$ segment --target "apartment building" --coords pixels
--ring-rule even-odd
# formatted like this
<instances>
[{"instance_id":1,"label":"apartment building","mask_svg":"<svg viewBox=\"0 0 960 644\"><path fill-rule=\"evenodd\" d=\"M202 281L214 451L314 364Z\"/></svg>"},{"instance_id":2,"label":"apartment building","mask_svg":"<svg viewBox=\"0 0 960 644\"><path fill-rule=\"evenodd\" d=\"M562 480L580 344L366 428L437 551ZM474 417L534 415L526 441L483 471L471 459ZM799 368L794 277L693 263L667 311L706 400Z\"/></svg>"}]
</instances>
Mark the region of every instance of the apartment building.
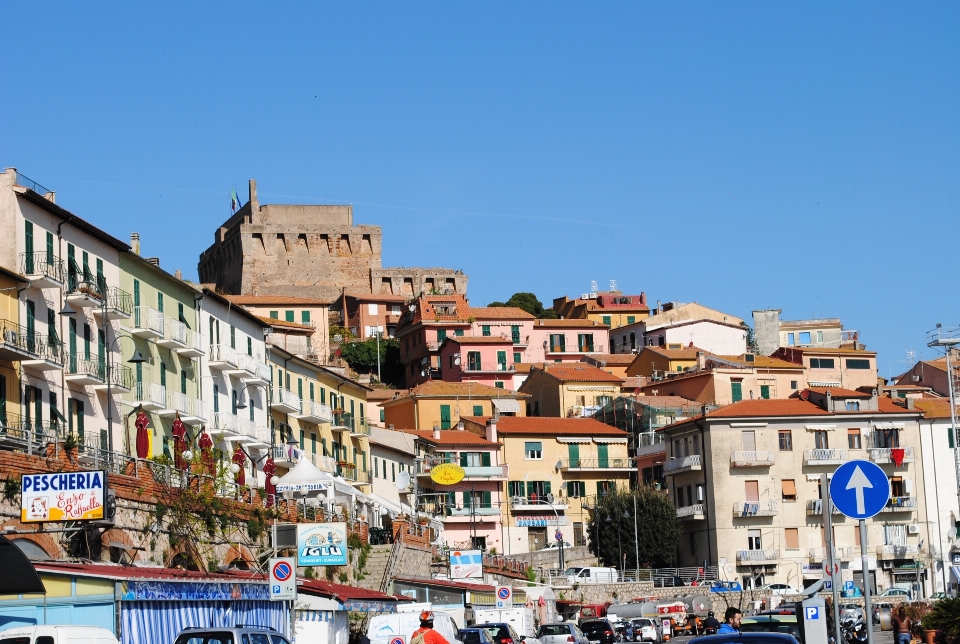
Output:
<instances>
[{"instance_id":1,"label":"apartment building","mask_svg":"<svg viewBox=\"0 0 960 644\"><path fill-rule=\"evenodd\" d=\"M859 348L858 333L852 330L844 330L841 320L837 318L820 318L786 321L779 318L781 310L777 309L752 311L756 341L760 352L768 356L781 348L798 347L821 348L835 348L842 347Z\"/></svg>"},{"instance_id":2,"label":"apartment building","mask_svg":"<svg viewBox=\"0 0 960 644\"><path fill-rule=\"evenodd\" d=\"M378 333L383 337L392 338L396 336L396 330L406 302L408 298L404 295L385 293L344 293L339 301L341 309L342 321L339 325L349 329L357 337L364 340L375 337Z\"/></svg>"},{"instance_id":3,"label":"apartment building","mask_svg":"<svg viewBox=\"0 0 960 644\"><path fill-rule=\"evenodd\" d=\"M580 362L585 356L609 353L609 327L599 322L589 319L536 319L533 324L525 359L526 362Z\"/></svg>"},{"instance_id":4,"label":"apartment building","mask_svg":"<svg viewBox=\"0 0 960 644\"><path fill-rule=\"evenodd\" d=\"M706 352L696 346L673 345L666 347L652 345L642 347L626 369L626 376L640 376L651 377L683 372L698 368L698 357Z\"/></svg>"},{"instance_id":5,"label":"apartment building","mask_svg":"<svg viewBox=\"0 0 960 644\"><path fill-rule=\"evenodd\" d=\"M945 397L949 397L949 379L947 375L946 356L932 360L921 360L917 362L906 372L897 378L897 384L904 392L908 386L927 387L938 394ZM950 363L956 370L956 366L960 361L960 355L955 353Z\"/></svg>"},{"instance_id":6,"label":"apartment building","mask_svg":"<svg viewBox=\"0 0 960 644\"><path fill-rule=\"evenodd\" d=\"M597 367L584 363L545 363L542 368L532 368L519 393L530 396L526 402L528 416L571 417L588 417L601 407L620 395L620 388L624 380Z\"/></svg>"},{"instance_id":7,"label":"apartment building","mask_svg":"<svg viewBox=\"0 0 960 644\"><path fill-rule=\"evenodd\" d=\"M855 347L840 347L836 348L824 347L786 347L778 349L771 357L803 366L809 387L840 387L850 389L866 388L871 389L883 384L878 378L876 358L876 353L867 351L859 345Z\"/></svg>"},{"instance_id":8,"label":"apartment building","mask_svg":"<svg viewBox=\"0 0 960 644\"><path fill-rule=\"evenodd\" d=\"M512 389L515 367L514 358L523 354L513 352L514 345L510 337L496 336L459 336L447 337L440 346L440 375L443 380L451 382L477 382L495 387Z\"/></svg>"},{"instance_id":9,"label":"apartment building","mask_svg":"<svg viewBox=\"0 0 960 644\"><path fill-rule=\"evenodd\" d=\"M634 360L633 354L591 354L582 358L582 362L598 367L617 377L624 378L628 377L627 370Z\"/></svg>"},{"instance_id":10,"label":"apartment building","mask_svg":"<svg viewBox=\"0 0 960 644\"><path fill-rule=\"evenodd\" d=\"M405 472L410 476L414 475L414 460L416 456L415 437L409 433L387 429L377 426L371 426L369 440L371 459L371 498L396 515L402 512L410 513L413 501L412 496L415 487L412 481L401 487L403 477L397 478ZM371 402L368 398L368 407Z\"/></svg>"},{"instance_id":11,"label":"apartment building","mask_svg":"<svg viewBox=\"0 0 960 644\"><path fill-rule=\"evenodd\" d=\"M329 335L329 302L309 298L279 295L225 295L233 304L241 306L257 316L268 318L277 335L272 342L301 357L326 365L330 357Z\"/></svg>"},{"instance_id":12,"label":"apartment building","mask_svg":"<svg viewBox=\"0 0 960 644\"><path fill-rule=\"evenodd\" d=\"M30 339L24 327L20 325L20 306L17 293L29 283L26 278L18 273L0 266L0 425L8 430L12 427L16 430L20 425L21 411L20 376L21 372L20 359L29 359L32 355L28 350L30 346Z\"/></svg>"},{"instance_id":13,"label":"apartment building","mask_svg":"<svg viewBox=\"0 0 960 644\"><path fill-rule=\"evenodd\" d=\"M390 400L380 403L384 411L384 423L397 429L431 429L438 426L441 430L454 428L462 416L489 416L495 414L524 416L526 407L524 403L529 395L469 381L459 383L431 380L412 389L405 395L400 395Z\"/></svg>"},{"instance_id":14,"label":"apartment building","mask_svg":"<svg viewBox=\"0 0 960 644\"><path fill-rule=\"evenodd\" d=\"M606 326L612 330L639 322L651 315L644 292L637 295L625 295L619 290L583 293L579 298L570 299L565 296L553 300L553 308L559 318L590 320Z\"/></svg>"},{"instance_id":15,"label":"apartment building","mask_svg":"<svg viewBox=\"0 0 960 644\"><path fill-rule=\"evenodd\" d=\"M920 412L876 395L844 389L806 389L796 398L785 400L744 400L663 428L668 449L664 472L684 530L679 548L679 565L699 565L702 561L719 562L730 578L741 579L747 588L772 583L788 583L798 588L821 577L826 545L819 488L820 477L850 459L870 459L889 474L893 495L885 510L867 523L871 585L880 590L892 587L911 587L919 569L924 585L919 596L931 593L928 555L932 534L923 498L930 470L920 465ZM858 524L835 513L833 534L840 571L839 581L863 582Z\"/></svg>"},{"instance_id":16,"label":"apartment building","mask_svg":"<svg viewBox=\"0 0 960 644\"><path fill-rule=\"evenodd\" d=\"M466 430L501 445L502 462L511 464L506 491L509 503L503 506L503 522L508 541L504 554L515 554L539 550L554 540L555 532L560 531L565 540L575 545L586 545L586 526L592 517L592 501L617 489L628 489L634 466L627 453L628 436L626 432L590 419L514 417L464 417L463 422Z\"/></svg>"}]
</instances>

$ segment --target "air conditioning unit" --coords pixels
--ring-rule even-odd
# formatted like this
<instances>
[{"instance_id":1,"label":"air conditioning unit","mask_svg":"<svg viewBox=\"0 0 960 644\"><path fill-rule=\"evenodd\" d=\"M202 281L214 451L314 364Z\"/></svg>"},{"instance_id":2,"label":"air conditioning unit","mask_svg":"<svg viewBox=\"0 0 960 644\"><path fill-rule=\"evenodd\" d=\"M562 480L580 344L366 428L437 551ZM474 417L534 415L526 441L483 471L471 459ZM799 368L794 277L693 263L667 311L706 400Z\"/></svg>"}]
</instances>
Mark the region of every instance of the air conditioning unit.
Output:
<instances>
[{"instance_id":1,"label":"air conditioning unit","mask_svg":"<svg viewBox=\"0 0 960 644\"><path fill-rule=\"evenodd\" d=\"M892 569L893 567L894 562L889 560L885 560L881 562L882 564L882 568L885 569Z\"/></svg>"},{"instance_id":2,"label":"air conditioning unit","mask_svg":"<svg viewBox=\"0 0 960 644\"><path fill-rule=\"evenodd\" d=\"M908 527L908 534L913 535L918 535L920 532L920 528L919 524L909 524Z\"/></svg>"}]
</instances>

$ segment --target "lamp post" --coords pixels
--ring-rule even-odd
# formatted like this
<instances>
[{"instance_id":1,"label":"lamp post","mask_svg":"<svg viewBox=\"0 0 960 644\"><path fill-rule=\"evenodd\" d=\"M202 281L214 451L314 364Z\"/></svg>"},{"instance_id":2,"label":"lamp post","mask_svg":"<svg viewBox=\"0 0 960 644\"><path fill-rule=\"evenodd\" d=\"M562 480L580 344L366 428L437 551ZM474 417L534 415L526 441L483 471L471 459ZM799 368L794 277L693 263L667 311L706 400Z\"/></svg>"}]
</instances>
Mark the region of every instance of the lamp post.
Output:
<instances>
[{"instance_id":1,"label":"lamp post","mask_svg":"<svg viewBox=\"0 0 960 644\"><path fill-rule=\"evenodd\" d=\"M109 323L107 302L108 296L105 281L97 280L84 280L76 283L72 290L77 290L80 286L85 284L89 286L100 300L101 320L101 327L104 337L105 352L104 361L104 375L106 380L107 410L107 427L108 449L112 457L114 451L112 427L113 422L112 409L113 402L112 397L112 362L111 355L114 341L119 341L120 335L116 336L113 341L108 338L108 330L112 328ZM78 313L66 302L59 314L64 317L72 318ZM127 362L133 364L141 364L146 361L135 346L134 353Z\"/></svg>"},{"instance_id":2,"label":"lamp post","mask_svg":"<svg viewBox=\"0 0 960 644\"><path fill-rule=\"evenodd\" d=\"M622 575L623 558L622 547L619 525L617 526L618 548L619 559L618 562L618 575ZM609 514L605 520L607 524L612 524L612 518Z\"/></svg>"},{"instance_id":3,"label":"lamp post","mask_svg":"<svg viewBox=\"0 0 960 644\"><path fill-rule=\"evenodd\" d=\"M547 501L537 498L527 498L525 503L542 504L548 505L554 513L557 520L557 529L559 532L559 514L552 502L554 499L552 494L550 494ZM560 539L558 543L559 569L564 569L563 539Z\"/></svg>"}]
</instances>

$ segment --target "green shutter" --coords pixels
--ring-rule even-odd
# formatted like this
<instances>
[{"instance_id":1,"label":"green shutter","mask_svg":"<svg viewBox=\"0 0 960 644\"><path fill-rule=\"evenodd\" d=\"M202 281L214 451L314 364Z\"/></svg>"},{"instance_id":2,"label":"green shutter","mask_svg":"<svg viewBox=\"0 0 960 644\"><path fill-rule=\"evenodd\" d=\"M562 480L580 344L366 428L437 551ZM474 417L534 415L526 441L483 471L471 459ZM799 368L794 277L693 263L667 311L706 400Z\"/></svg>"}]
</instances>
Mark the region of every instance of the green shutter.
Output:
<instances>
[{"instance_id":1,"label":"green shutter","mask_svg":"<svg viewBox=\"0 0 960 644\"><path fill-rule=\"evenodd\" d=\"M491 496L491 491L484 491L482 494L482 507L486 508L490 508L492 506L491 501L492 501Z\"/></svg>"},{"instance_id":2,"label":"green shutter","mask_svg":"<svg viewBox=\"0 0 960 644\"><path fill-rule=\"evenodd\" d=\"M635 316L627 316L627 324L634 324L635 322Z\"/></svg>"},{"instance_id":3,"label":"green shutter","mask_svg":"<svg viewBox=\"0 0 960 644\"><path fill-rule=\"evenodd\" d=\"M84 426L84 408L83 401L76 400L75 403L75 408L77 420L77 434L78 442L82 444L84 440L84 435L85 431Z\"/></svg>"},{"instance_id":4,"label":"green shutter","mask_svg":"<svg viewBox=\"0 0 960 644\"><path fill-rule=\"evenodd\" d=\"M497 360L500 370L506 370L505 366L507 362L506 355L506 351L497 351Z\"/></svg>"},{"instance_id":5,"label":"green shutter","mask_svg":"<svg viewBox=\"0 0 960 644\"><path fill-rule=\"evenodd\" d=\"M731 385L732 402L738 402L742 400L742 384L739 382L732 382Z\"/></svg>"},{"instance_id":6,"label":"green shutter","mask_svg":"<svg viewBox=\"0 0 960 644\"><path fill-rule=\"evenodd\" d=\"M31 274L35 272L34 263L33 224L29 221L25 221L25 259L26 265L25 269L26 273Z\"/></svg>"},{"instance_id":7,"label":"green shutter","mask_svg":"<svg viewBox=\"0 0 960 644\"><path fill-rule=\"evenodd\" d=\"M451 508L456 506L456 500L455 493L453 492L448 492L447 495L447 501L448 507L452 507Z\"/></svg>"},{"instance_id":8,"label":"green shutter","mask_svg":"<svg viewBox=\"0 0 960 644\"><path fill-rule=\"evenodd\" d=\"M308 326L311 321L311 316L310 311L306 310L301 311L301 323Z\"/></svg>"},{"instance_id":9,"label":"green shutter","mask_svg":"<svg viewBox=\"0 0 960 644\"><path fill-rule=\"evenodd\" d=\"M468 454L465 452L460 452L460 466L463 467L467 467L468 465Z\"/></svg>"},{"instance_id":10,"label":"green shutter","mask_svg":"<svg viewBox=\"0 0 960 644\"><path fill-rule=\"evenodd\" d=\"M488 325L484 325L480 328L482 328L482 336L490 336L491 334L490 326Z\"/></svg>"},{"instance_id":11,"label":"green shutter","mask_svg":"<svg viewBox=\"0 0 960 644\"><path fill-rule=\"evenodd\" d=\"M610 326L611 322L611 316L602 316L602 323L605 325Z\"/></svg>"},{"instance_id":12,"label":"green shutter","mask_svg":"<svg viewBox=\"0 0 960 644\"><path fill-rule=\"evenodd\" d=\"M770 399L770 385L760 385L760 394L762 399Z\"/></svg>"},{"instance_id":13,"label":"green shutter","mask_svg":"<svg viewBox=\"0 0 960 644\"><path fill-rule=\"evenodd\" d=\"M569 467L579 467L579 444L568 444L568 449Z\"/></svg>"},{"instance_id":14,"label":"green shutter","mask_svg":"<svg viewBox=\"0 0 960 644\"><path fill-rule=\"evenodd\" d=\"M288 311L285 311L285 321L290 322L294 322L294 311L290 310L286 310Z\"/></svg>"},{"instance_id":15,"label":"green shutter","mask_svg":"<svg viewBox=\"0 0 960 644\"><path fill-rule=\"evenodd\" d=\"M598 453L598 466L601 468L605 468L609 466L608 451L609 445L601 443L597 445Z\"/></svg>"},{"instance_id":16,"label":"green shutter","mask_svg":"<svg viewBox=\"0 0 960 644\"><path fill-rule=\"evenodd\" d=\"M543 490L544 488L544 494L545 496L551 494L551 483L550 481L546 481L545 480Z\"/></svg>"},{"instance_id":17,"label":"green shutter","mask_svg":"<svg viewBox=\"0 0 960 644\"><path fill-rule=\"evenodd\" d=\"M280 319L278 311L274 310L270 310L272 311L269 311L269 317L272 319Z\"/></svg>"},{"instance_id":18,"label":"green shutter","mask_svg":"<svg viewBox=\"0 0 960 644\"><path fill-rule=\"evenodd\" d=\"M440 405L441 420L441 429L449 429L451 426L451 410L450 405Z\"/></svg>"},{"instance_id":19,"label":"green shutter","mask_svg":"<svg viewBox=\"0 0 960 644\"><path fill-rule=\"evenodd\" d=\"M464 330L462 329L457 329L456 331L455 329L454 335L458 337L463 337L464 335Z\"/></svg>"},{"instance_id":20,"label":"green shutter","mask_svg":"<svg viewBox=\"0 0 960 644\"><path fill-rule=\"evenodd\" d=\"M950 449L955 449L955 440L953 428L949 426L948 431L948 443Z\"/></svg>"},{"instance_id":21,"label":"green shutter","mask_svg":"<svg viewBox=\"0 0 960 644\"><path fill-rule=\"evenodd\" d=\"M482 416L483 414L483 409L482 405L474 405L473 408L473 415L476 416Z\"/></svg>"},{"instance_id":22,"label":"green shutter","mask_svg":"<svg viewBox=\"0 0 960 644\"><path fill-rule=\"evenodd\" d=\"M163 294L162 292L158 292L157 297L158 307L157 307L160 313L164 313L164 299Z\"/></svg>"},{"instance_id":23,"label":"green shutter","mask_svg":"<svg viewBox=\"0 0 960 644\"><path fill-rule=\"evenodd\" d=\"M488 452L482 452L481 455L481 463L483 467L491 467L491 454Z\"/></svg>"}]
</instances>

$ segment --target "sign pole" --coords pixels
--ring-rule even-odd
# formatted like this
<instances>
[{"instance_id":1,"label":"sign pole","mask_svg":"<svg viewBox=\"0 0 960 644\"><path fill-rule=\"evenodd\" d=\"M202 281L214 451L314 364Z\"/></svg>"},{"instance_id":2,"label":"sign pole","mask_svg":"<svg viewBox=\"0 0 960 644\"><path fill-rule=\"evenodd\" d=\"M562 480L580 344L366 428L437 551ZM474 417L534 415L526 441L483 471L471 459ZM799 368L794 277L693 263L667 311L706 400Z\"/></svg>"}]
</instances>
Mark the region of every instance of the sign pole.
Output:
<instances>
[{"instance_id":1,"label":"sign pole","mask_svg":"<svg viewBox=\"0 0 960 644\"><path fill-rule=\"evenodd\" d=\"M833 537L832 516L833 509L829 489L829 476L825 472L821 477L821 499L825 529L825 536L828 548L828 555L829 575L832 579L831 588L832 594L835 643L843 642L840 631L838 586L840 576L836 565L835 556L835 546Z\"/></svg>"},{"instance_id":2,"label":"sign pole","mask_svg":"<svg viewBox=\"0 0 960 644\"><path fill-rule=\"evenodd\" d=\"M873 617L871 603L870 578L866 520L860 519L859 525L861 548L862 574L863 579L865 606L865 618L867 629L868 644L873 644L874 640L873 633Z\"/></svg>"}]
</instances>

